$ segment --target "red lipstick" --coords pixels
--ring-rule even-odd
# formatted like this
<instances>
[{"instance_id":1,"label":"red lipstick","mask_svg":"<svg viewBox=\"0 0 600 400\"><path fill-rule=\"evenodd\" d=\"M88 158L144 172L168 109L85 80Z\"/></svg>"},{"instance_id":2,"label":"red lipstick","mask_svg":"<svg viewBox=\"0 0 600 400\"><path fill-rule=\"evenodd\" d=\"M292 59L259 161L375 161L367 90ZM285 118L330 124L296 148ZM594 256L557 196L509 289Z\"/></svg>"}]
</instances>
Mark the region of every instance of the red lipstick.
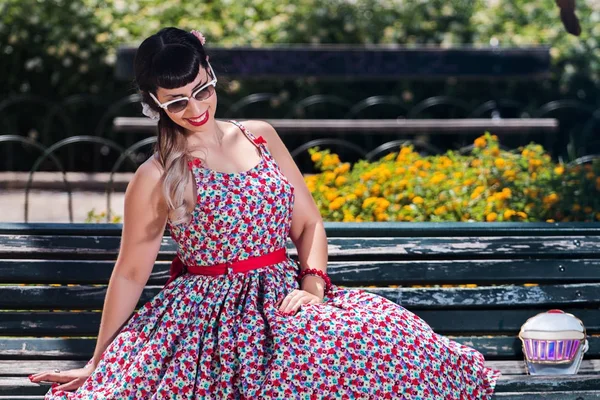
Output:
<instances>
[{"instance_id":1,"label":"red lipstick","mask_svg":"<svg viewBox=\"0 0 600 400\"><path fill-rule=\"evenodd\" d=\"M193 126L198 127L203 125L208 121L209 117L209 110L207 109L203 114L197 117L190 118L186 118L186 121L192 125Z\"/></svg>"}]
</instances>

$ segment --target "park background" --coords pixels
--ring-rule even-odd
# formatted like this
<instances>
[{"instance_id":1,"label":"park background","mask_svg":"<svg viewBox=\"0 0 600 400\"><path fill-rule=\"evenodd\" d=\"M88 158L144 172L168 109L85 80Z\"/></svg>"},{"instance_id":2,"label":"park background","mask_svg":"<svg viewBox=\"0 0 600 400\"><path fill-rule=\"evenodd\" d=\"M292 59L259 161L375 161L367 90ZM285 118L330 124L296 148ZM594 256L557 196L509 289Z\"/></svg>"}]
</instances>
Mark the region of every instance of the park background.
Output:
<instances>
[{"instance_id":1,"label":"park background","mask_svg":"<svg viewBox=\"0 0 600 400\"><path fill-rule=\"evenodd\" d=\"M600 221L600 169L595 157L600 151L600 50L600 3L590 0L576 2L582 30L581 36L568 35L560 20L558 7L553 0L535 2L490 0L449 2L441 1L245 1L183 2L179 1L5 0L0 6L0 90L3 95L0 104L0 205L3 221L120 221L124 189L136 166L151 152L152 129L119 130L114 121L121 117L141 117L133 81L116 73L120 48L137 46L141 40L166 25L203 31L208 47L234 49L286 47L323 48L341 44L352 49L389 48L405 51L420 49L446 51L459 49L492 50L506 54L517 48L548 53L548 71L531 77L516 77L491 70L469 78L460 76L460 62L456 74L367 77L352 79L321 79L298 72L292 79L275 75L252 78L219 75L219 58L210 58L219 77L219 118L364 119L461 119L475 116L497 121L506 118L554 118L560 127L553 132L525 130L502 134L469 131L440 134L434 130L383 135L362 130L329 141L327 132L307 132L283 136L304 174L325 221ZM53 152L68 173L61 174L50 156L41 161L41 153L59 142L61 146ZM146 140L139 148L110 175L124 150ZM306 143L321 144L320 149L307 148ZM351 151L357 147L370 152Z\"/></svg>"}]
</instances>

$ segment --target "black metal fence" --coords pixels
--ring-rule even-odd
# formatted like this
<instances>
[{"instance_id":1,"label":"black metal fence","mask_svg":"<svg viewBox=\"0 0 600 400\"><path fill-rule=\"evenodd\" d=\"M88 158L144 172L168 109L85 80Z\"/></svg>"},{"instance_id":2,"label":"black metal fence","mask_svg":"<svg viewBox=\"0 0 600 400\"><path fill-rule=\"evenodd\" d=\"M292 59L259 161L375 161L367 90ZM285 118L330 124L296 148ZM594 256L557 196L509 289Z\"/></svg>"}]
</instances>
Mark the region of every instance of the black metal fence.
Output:
<instances>
[{"instance_id":1,"label":"black metal fence","mask_svg":"<svg viewBox=\"0 0 600 400\"><path fill-rule=\"evenodd\" d=\"M229 119L274 118L313 119L333 118L350 120L367 119L455 119L482 118L499 121L506 118L553 118L559 121L559 132L530 132L525 130L501 137L501 143L510 149L534 141L543 144L553 156L571 160L586 155L600 152L600 109L577 100L567 99L552 101L533 109L514 99L489 100L473 106L461 99L448 96L431 97L410 106L396 96L371 96L354 103L335 95L314 95L298 100L290 100L277 93L256 93L230 103L226 99L219 103L217 117ZM153 136L152 130L142 127L124 132L114 125L115 118L126 116L141 117L138 94L132 94L108 105L104 99L91 95L72 96L58 103L38 97L25 95L9 98L0 103L0 135L16 135L28 141L6 140L1 149L0 171L27 171L38 161L35 148L53 149L53 154L62 161L62 168L71 171L110 171L122 152L144 139ZM422 151L433 153L467 146L478 134L457 132L453 135L440 135L434 128L412 134L395 134L361 130L361 134L330 135L324 130L284 136L284 141L295 155L301 157L301 153L312 145L331 146L350 162L369 154L373 158L384 149L389 149L391 141L413 140ZM54 168L49 159L40 161L40 168ZM72 136L96 138L86 141L74 140ZM131 154L131 158L139 161L142 153ZM302 168L311 167L300 159Z\"/></svg>"}]
</instances>

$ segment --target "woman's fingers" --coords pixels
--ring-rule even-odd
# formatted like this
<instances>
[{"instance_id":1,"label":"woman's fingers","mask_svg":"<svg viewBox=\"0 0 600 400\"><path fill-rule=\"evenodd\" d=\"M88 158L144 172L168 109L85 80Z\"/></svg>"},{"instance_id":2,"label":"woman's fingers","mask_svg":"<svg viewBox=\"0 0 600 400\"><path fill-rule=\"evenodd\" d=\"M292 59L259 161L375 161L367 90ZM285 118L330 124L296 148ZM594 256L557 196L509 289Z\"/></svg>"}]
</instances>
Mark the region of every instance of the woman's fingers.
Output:
<instances>
[{"instance_id":1,"label":"woman's fingers","mask_svg":"<svg viewBox=\"0 0 600 400\"><path fill-rule=\"evenodd\" d=\"M43 372L31 375L30 380L31 382L36 383L41 381L54 382L61 383L68 382L71 378L67 376L63 373L58 373L47 371L43 371Z\"/></svg>"},{"instance_id":2,"label":"woman's fingers","mask_svg":"<svg viewBox=\"0 0 600 400\"><path fill-rule=\"evenodd\" d=\"M296 290L296 289L291 292L283 299L279 306L279 302L276 303L276 307L279 307L279 311L285 314L292 314L298 310L301 305L306 304L318 304L322 302L320 298L310 293L303 290Z\"/></svg>"},{"instance_id":3,"label":"woman's fingers","mask_svg":"<svg viewBox=\"0 0 600 400\"><path fill-rule=\"evenodd\" d=\"M296 294L289 296L287 304L281 308L283 313L295 313L299 309L301 305L306 304L318 304L318 298L304 291L298 291Z\"/></svg>"},{"instance_id":4,"label":"woman's fingers","mask_svg":"<svg viewBox=\"0 0 600 400\"><path fill-rule=\"evenodd\" d=\"M76 378L64 384L60 385L54 387L55 390L71 391L75 390L81 386L85 380L84 378Z\"/></svg>"},{"instance_id":5,"label":"woman's fingers","mask_svg":"<svg viewBox=\"0 0 600 400\"><path fill-rule=\"evenodd\" d=\"M285 313L291 311L290 302L297 296L302 294L301 292L295 289L286 296L283 300L279 309L279 311L280 311Z\"/></svg>"}]
</instances>

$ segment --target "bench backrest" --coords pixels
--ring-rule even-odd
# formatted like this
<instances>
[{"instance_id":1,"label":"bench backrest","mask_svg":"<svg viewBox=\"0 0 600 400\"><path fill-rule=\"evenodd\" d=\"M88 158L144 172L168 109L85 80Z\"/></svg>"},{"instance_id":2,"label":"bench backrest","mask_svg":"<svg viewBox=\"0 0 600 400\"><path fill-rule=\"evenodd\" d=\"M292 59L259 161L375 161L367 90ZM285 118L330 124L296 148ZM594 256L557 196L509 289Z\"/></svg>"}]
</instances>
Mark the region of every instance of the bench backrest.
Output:
<instances>
[{"instance_id":1,"label":"bench backrest","mask_svg":"<svg viewBox=\"0 0 600 400\"><path fill-rule=\"evenodd\" d=\"M289 79L311 76L321 79L395 79L420 77L425 78L445 78L449 77L474 78L539 78L548 76L550 68L550 50L548 46L513 48L474 48L470 47L445 49L433 48L406 48L401 46L381 45L362 46L358 45L312 46L299 45L295 46L275 46L259 48L245 47L210 47L211 59L222 75L245 79L268 78ZM118 49L115 73L117 79L129 80L133 79L133 63L137 47L125 46Z\"/></svg>"}]
</instances>

